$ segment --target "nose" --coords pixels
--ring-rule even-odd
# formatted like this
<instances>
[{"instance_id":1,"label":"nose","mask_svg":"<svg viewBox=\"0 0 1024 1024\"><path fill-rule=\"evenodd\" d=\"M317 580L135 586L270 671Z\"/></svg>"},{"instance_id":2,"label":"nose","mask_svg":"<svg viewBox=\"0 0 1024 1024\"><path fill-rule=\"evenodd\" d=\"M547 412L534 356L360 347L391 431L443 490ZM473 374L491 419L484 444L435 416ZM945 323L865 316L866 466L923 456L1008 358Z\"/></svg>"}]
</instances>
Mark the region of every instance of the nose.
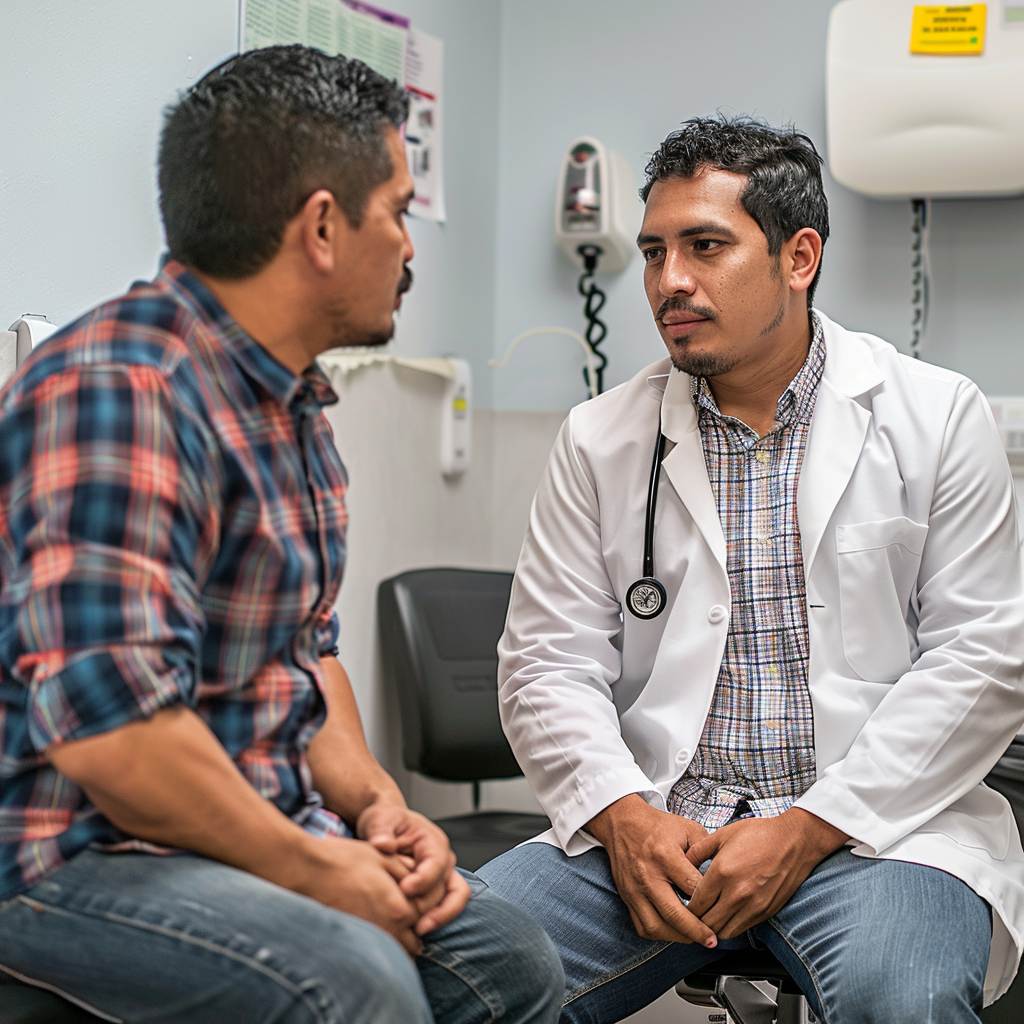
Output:
<instances>
[{"instance_id":1,"label":"nose","mask_svg":"<svg viewBox=\"0 0 1024 1024\"><path fill-rule=\"evenodd\" d=\"M413 259L415 252L411 237L409 233L407 224L403 218L402 222L403 238L403 265L408 263Z\"/></svg>"},{"instance_id":2,"label":"nose","mask_svg":"<svg viewBox=\"0 0 1024 1024\"><path fill-rule=\"evenodd\" d=\"M681 254L670 250L666 255L662 265L658 283L660 294L666 298L679 294L692 295L696 290L697 285L688 262L683 258Z\"/></svg>"}]
</instances>

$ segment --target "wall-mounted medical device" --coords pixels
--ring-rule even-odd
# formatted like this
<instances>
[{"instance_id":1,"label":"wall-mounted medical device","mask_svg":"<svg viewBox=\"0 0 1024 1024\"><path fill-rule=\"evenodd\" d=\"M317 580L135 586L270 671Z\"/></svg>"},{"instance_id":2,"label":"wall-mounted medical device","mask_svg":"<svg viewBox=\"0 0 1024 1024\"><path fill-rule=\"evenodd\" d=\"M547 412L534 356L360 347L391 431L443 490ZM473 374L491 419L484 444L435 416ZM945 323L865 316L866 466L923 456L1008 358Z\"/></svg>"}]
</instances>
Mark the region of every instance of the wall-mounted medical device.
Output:
<instances>
[{"instance_id":1,"label":"wall-mounted medical device","mask_svg":"<svg viewBox=\"0 0 1024 1024\"><path fill-rule=\"evenodd\" d=\"M595 138L584 136L573 141L563 158L555 208L555 240L577 266L586 267L584 247L597 248L597 266L601 271L616 272L625 269L636 250L636 238L642 218L643 207L638 197L636 183L627 159L616 151L607 149Z\"/></svg>"},{"instance_id":2,"label":"wall-mounted medical device","mask_svg":"<svg viewBox=\"0 0 1024 1024\"><path fill-rule=\"evenodd\" d=\"M577 289L584 299L585 335L586 344L596 358L596 369L589 364L583 375L589 389L603 392L603 373L608 360L599 347L607 334L607 327L598 315L607 298L593 279L594 271L617 272L624 270L636 250L636 237L642 221L643 210L629 163L619 152L606 149L595 137L583 136L573 142L563 157L555 206L555 241L572 261L583 268Z\"/></svg>"},{"instance_id":3,"label":"wall-mounted medical device","mask_svg":"<svg viewBox=\"0 0 1024 1024\"><path fill-rule=\"evenodd\" d=\"M829 167L834 178L845 186L871 196L916 198L1014 195L1024 191L1024 0L997 0L989 3L951 6L914 4L913 0L843 0L831 10L827 39L826 101Z\"/></svg>"},{"instance_id":4,"label":"wall-mounted medical device","mask_svg":"<svg viewBox=\"0 0 1024 1024\"><path fill-rule=\"evenodd\" d=\"M501 361L490 360L490 365L504 369L521 342L536 335L568 336L583 348L586 363L583 375L589 397L595 397L603 391L603 373L608 361L599 348L607 334L607 326L598 316L607 298L594 279L595 272L618 272L625 269L636 250L636 238L642 222L643 208L630 164L620 153L607 149L595 138L583 135L570 145L561 161L554 215L554 241L582 271L577 288L584 300L585 337L572 330L558 326L529 328L511 341Z\"/></svg>"}]
</instances>

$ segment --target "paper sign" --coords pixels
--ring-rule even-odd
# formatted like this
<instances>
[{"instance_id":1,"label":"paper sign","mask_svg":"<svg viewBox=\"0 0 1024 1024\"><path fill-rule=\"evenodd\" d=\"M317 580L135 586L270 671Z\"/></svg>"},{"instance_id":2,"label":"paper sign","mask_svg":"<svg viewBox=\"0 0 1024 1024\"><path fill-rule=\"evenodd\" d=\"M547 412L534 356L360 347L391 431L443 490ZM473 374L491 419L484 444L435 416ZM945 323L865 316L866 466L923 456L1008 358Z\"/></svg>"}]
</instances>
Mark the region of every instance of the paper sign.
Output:
<instances>
[{"instance_id":1,"label":"paper sign","mask_svg":"<svg viewBox=\"0 0 1024 1024\"><path fill-rule=\"evenodd\" d=\"M301 43L318 48L331 55L340 54L360 60L379 73L404 85L409 19L358 0L242 0L240 49L247 50L276 44Z\"/></svg>"},{"instance_id":2,"label":"paper sign","mask_svg":"<svg viewBox=\"0 0 1024 1024\"><path fill-rule=\"evenodd\" d=\"M987 3L951 6L914 6L913 13L910 52L916 54L961 55L981 54L984 50L987 10Z\"/></svg>"},{"instance_id":3,"label":"paper sign","mask_svg":"<svg viewBox=\"0 0 1024 1024\"><path fill-rule=\"evenodd\" d=\"M411 27L409 31L405 83L410 102L409 114L405 127L405 142L410 173L413 178L415 191L409 212L417 218L440 222L446 219L444 198L442 133L443 41Z\"/></svg>"}]
</instances>

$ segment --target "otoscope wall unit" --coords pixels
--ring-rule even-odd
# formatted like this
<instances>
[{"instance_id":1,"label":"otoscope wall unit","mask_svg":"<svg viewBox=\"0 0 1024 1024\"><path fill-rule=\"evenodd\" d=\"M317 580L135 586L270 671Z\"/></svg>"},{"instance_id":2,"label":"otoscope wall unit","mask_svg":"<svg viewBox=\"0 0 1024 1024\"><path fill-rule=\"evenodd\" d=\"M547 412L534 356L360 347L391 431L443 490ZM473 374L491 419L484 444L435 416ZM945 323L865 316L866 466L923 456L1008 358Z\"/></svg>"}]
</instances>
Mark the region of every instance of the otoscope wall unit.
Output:
<instances>
[{"instance_id":1,"label":"otoscope wall unit","mask_svg":"<svg viewBox=\"0 0 1024 1024\"><path fill-rule=\"evenodd\" d=\"M584 376L587 387L601 393L604 388L603 375L608 359L599 349L608 332L599 315L607 297L594 278L595 272L619 272L625 269L636 250L636 237L640 227L643 209L629 163L623 155L607 148L592 136L582 136L572 142L562 159L554 212L555 242L576 265L583 268L576 289L584 299L585 341L596 360L596 374L589 361Z\"/></svg>"}]
</instances>

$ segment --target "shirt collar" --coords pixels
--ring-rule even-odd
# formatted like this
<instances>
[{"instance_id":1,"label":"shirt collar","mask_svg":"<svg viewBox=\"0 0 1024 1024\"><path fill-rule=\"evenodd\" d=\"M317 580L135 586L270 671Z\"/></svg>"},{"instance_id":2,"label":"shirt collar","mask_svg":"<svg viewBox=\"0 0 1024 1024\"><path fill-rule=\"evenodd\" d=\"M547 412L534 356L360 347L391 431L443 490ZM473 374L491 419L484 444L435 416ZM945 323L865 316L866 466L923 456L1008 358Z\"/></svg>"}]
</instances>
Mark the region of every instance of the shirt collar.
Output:
<instances>
[{"instance_id":1,"label":"shirt collar","mask_svg":"<svg viewBox=\"0 0 1024 1024\"><path fill-rule=\"evenodd\" d=\"M809 313L812 335L808 356L800 370L787 387L777 403L776 422L781 426L786 426L795 421L800 422L809 421L814 409L815 401L824 370L826 351L823 326L815 312ZM699 416L706 414L725 420L718 408L706 377L690 377L691 396Z\"/></svg>"},{"instance_id":2,"label":"shirt collar","mask_svg":"<svg viewBox=\"0 0 1024 1024\"><path fill-rule=\"evenodd\" d=\"M239 325L203 283L180 263L170 259L163 265L157 280L163 279L214 333L225 349L247 375L253 378L286 407L301 408L312 403L319 407L337 403L338 397L318 364L314 362L298 376L282 364Z\"/></svg>"}]
</instances>

